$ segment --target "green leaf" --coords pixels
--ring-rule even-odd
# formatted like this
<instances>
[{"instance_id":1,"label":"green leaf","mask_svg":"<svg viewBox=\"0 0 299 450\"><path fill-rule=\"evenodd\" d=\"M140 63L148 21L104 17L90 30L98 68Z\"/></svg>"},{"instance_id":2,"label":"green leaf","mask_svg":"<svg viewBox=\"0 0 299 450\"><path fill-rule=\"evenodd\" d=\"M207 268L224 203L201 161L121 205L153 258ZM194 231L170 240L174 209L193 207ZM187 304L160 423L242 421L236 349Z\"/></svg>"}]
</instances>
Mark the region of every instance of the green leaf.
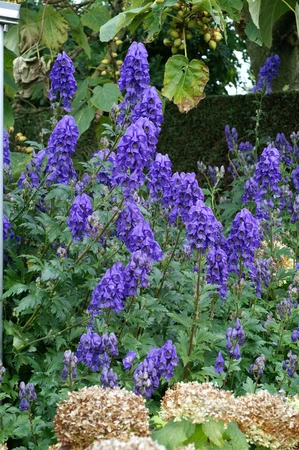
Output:
<instances>
[{"instance_id":1,"label":"green leaf","mask_svg":"<svg viewBox=\"0 0 299 450\"><path fill-rule=\"evenodd\" d=\"M194 433L195 429L195 425L185 420L178 422L171 421L167 423L167 425L163 429L153 432L151 436L152 439L160 444L165 446L167 450L174 450L190 437Z\"/></svg>"},{"instance_id":2,"label":"green leaf","mask_svg":"<svg viewBox=\"0 0 299 450\"><path fill-rule=\"evenodd\" d=\"M95 115L95 114L94 110L89 106L88 106L81 108L74 116L74 118L78 127L80 134L83 134L89 127Z\"/></svg>"},{"instance_id":3,"label":"green leaf","mask_svg":"<svg viewBox=\"0 0 299 450\"><path fill-rule=\"evenodd\" d=\"M40 9L37 15L37 23L41 28L43 18L44 16L43 27L43 31L41 41L41 43L47 47L51 50L59 50L62 45L67 41L68 37L68 31L69 27L68 23L61 14L54 9L52 5L48 5Z\"/></svg>"},{"instance_id":4,"label":"green leaf","mask_svg":"<svg viewBox=\"0 0 299 450\"><path fill-rule=\"evenodd\" d=\"M97 122L96 128L95 130L97 141L99 142L102 137L102 133L106 130L106 127L103 125L106 124L111 125L112 123L110 118L106 116L101 116Z\"/></svg>"},{"instance_id":5,"label":"green leaf","mask_svg":"<svg viewBox=\"0 0 299 450\"><path fill-rule=\"evenodd\" d=\"M261 7L262 0L248 0L249 11L253 22L258 29L259 27L259 19Z\"/></svg>"},{"instance_id":6,"label":"green leaf","mask_svg":"<svg viewBox=\"0 0 299 450\"><path fill-rule=\"evenodd\" d=\"M278 19L286 12L290 10L288 6L281 0L262 0L259 21L259 26L263 43L270 49L272 45L272 32L273 26ZM296 0L289 0L288 3L292 8L295 8Z\"/></svg>"},{"instance_id":7,"label":"green leaf","mask_svg":"<svg viewBox=\"0 0 299 450\"><path fill-rule=\"evenodd\" d=\"M206 96L203 92L205 86L209 79L208 72L209 72L208 68L203 61L197 60L192 60L190 63L186 56L180 55L175 55L168 59L165 67L164 86L162 89L162 94L170 100L173 100L181 112L187 112L191 109L197 106L200 100Z\"/></svg>"},{"instance_id":8,"label":"green leaf","mask_svg":"<svg viewBox=\"0 0 299 450\"><path fill-rule=\"evenodd\" d=\"M11 168L13 179L16 180L20 177L21 173L25 170L26 166L30 161L31 159L31 155L28 155L23 153L11 152Z\"/></svg>"},{"instance_id":9,"label":"green leaf","mask_svg":"<svg viewBox=\"0 0 299 450\"><path fill-rule=\"evenodd\" d=\"M221 9L225 10L230 18L236 21L240 21L240 13L243 7L243 1L241 0L219 0L219 4L221 8ZM255 0L257 2L261 0Z\"/></svg>"},{"instance_id":10,"label":"green leaf","mask_svg":"<svg viewBox=\"0 0 299 450\"><path fill-rule=\"evenodd\" d=\"M249 450L249 446L247 442L246 437L240 430L238 427L237 423L231 422L230 422L227 427L225 431L224 437L228 436L228 437L231 441L232 449L235 450Z\"/></svg>"},{"instance_id":11,"label":"green leaf","mask_svg":"<svg viewBox=\"0 0 299 450\"><path fill-rule=\"evenodd\" d=\"M295 10L295 17L296 21L297 33L299 36L299 3L296 3Z\"/></svg>"},{"instance_id":12,"label":"green leaf","mask_svg":"<svg viewBox=\"0 0 299 450\"><path fill-rule=\"evenodd\" d=\"M41 303L41 299L38 297L34 295L29 295L25 297L19 302L19 303L16 309L16 312L19 313L25 310L32 310L33 308Z\"/></svg>"},{"instance_id":13,"label":"green leaf","mask_svg":"<svg viewBox=\"0 0 299 450\"><path fill-rule=\"evenodd\" d=\"M17 91L17 86L12 75L8 70L4 69L4 81L5 95L6 95L11 98L13 98Z\"/></svg>"},{"instance_id":14,"label":"green leaf","mask_svg":"<svg viewBox=\"0 0 299 450\"><path fill-rule=\"evenodd\" d=\"M18 295L23 292L25 292L29 290L29 286L20 283L16 283L10 288L2 295L2 300L14 295Z\"/></svg>"},{"instance_id":15,"label":"green leaf","mask_svg":"<svg viewBox=\"0 0 299 450\"><path fill-rule=\"evenodd\" d=\"M194 443L195 447L196 447L205 442L207 442L207 437L203 430L202 425L203 424L196 424L194 433L189 437L187 441L183 442L185 446L191 443Z\"/></svg>"},{"instance_id":16,"label":"green leaf","mask_svg":"<svg viewBox=\"0 0 299 450\"><path fill-rule=\"evenodd\" d=\"M91 48L90 48L86 34L85 35L83 27L80 23L80 26L77 28L73 28L72 30L72 34L73 38L77 43L77 44L83 48L89 59L91 58Z\"/></svg>"},{"instance_id":17,"label":"green leaf","mask_svg":"<svg viewBox=\"0 0 299 450\"><path fill-rule=\"evenodd\" d=\"M19 56L20 52L19 46L20 40L20 26L18 25L12 25L14 26L9 26L8 32L5 33L4 40L4 44L7 49L11 51L17 56Z\"/></svg>"},{"instance_id":18,"label":"green leaf","mask_svg":"<svg viewBox=\"0 0 299 450\"><path fill-rule=\"evenodd\" d=\"M61 13L62 15L67 21L72 28L78 28L80 25L80 19L75 12L70 9L65 9L67 10L61 10Z\"/></svg>"},{"instance_id":19,"label":"green leaf","mask_svg":"<svg viewBox=\"0 0 299 450\"><path fill-rule=\"evenodd\" d=\"M111 19L100 28L100 40L103 42L107 42L113 39L121 29L127 27L137 15L142 13L150 9L152 2L146 4L146 5L142 7L136 8L123 12L116 16Z\"/></svg>"},{"instance_id":20,"label":"green leaf","mask_svg":"<svg viewBox=\"0 0 299 450\"><path fill-rule=\"evenodd\" d=\"M109 112L113 104L115 103L117 104L120 93L119 87L115 84L108 83L103 86L98 86L94 89L93 94L90 100L93 105L97 108L103 111Z\"/></svg>"},{"instance_id":21,"label":"green leaf","mask_svg":"<svg viewBox=\"0 0 299 450\"><path fill-rule=\"evenodd\" d=\"M247 23L245 30L246 35L248 38L250 40L254 42L258 45L260 46L262 45L262 41L260 35L260 31L256 26L252 20L249 20Z\"/></svg>"},{"instance_id":22,"label":"green leaf","mask_svg":"<svg viewBox=\"0 0 299 450\"><path fill-rule=\"evenodd\" d=\"M14 119L13 110L11 105L7 97L5 95L4 100L4 128L7 130L14 125Z\"/></svg>"},{"instance_id":23,"label":"green leaf","mask_svg":"<svg viewBox=\"0 0 299 450\"><path fill-rule=\"evenodd\" d=\"M214 420L211 420L202 424L202 427L204 432L210 440L211 441L216 445L220 447L224 445L224 441L222 437L224 430L224 425L222 421L215 422Z\"/></svg>"},{"instance_id":24,"label":"green leaf","mask_svg":"<svg viewBox=\"0 0 299 450\"><path fill-rule=\"evenodd\" d=\"M106 7L99 5L95 5L92 10L87 12L82 16L81 20L83 25L88 27L94 31L99 31L101 27L102 26L107 22L110 20L110 16L109 11Z\"/></svg>"}]
</instances>

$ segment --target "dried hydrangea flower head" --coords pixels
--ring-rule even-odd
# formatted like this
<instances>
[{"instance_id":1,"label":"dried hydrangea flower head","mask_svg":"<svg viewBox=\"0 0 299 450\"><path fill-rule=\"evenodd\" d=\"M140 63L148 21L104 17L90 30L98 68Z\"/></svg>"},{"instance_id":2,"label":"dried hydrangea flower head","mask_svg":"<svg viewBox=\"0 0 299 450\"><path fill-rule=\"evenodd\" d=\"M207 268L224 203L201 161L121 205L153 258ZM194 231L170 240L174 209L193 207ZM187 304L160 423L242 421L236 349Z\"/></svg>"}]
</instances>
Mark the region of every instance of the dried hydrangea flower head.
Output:
<instances>
[{"instance_id":1,"label":"dried hydrangea flower head","mask_svg":"<svg viewBox=\"0 0 299 450\"><path fill-rule=\"evenodd\" d=\"M112 439L95 442L90 446L85 450L165 450L165 447L152 440L151 438L143 437L139 437L132 435L127 442L120 441L119 439Z\"/></svg>"},{"instance_id":2,"label":"dried hydrangea flower head","mask_svg":"<svg viewBox=\"0 0 299 450\"><path fill-rule=\"evenodd\" d=\"M128 441L132 434L142 437L146 437L149 435L148 412L142 397L138 396L132 392L117 388L111 389L104 389L99 386L92 386L70 394L67 400L60 402L57 409L57 413L54 420L54 427L61 445L65 445L74 446L77 450L82 449L90 445L97 440L116 438L123 441Z\"/></svg>"}]
</instances>

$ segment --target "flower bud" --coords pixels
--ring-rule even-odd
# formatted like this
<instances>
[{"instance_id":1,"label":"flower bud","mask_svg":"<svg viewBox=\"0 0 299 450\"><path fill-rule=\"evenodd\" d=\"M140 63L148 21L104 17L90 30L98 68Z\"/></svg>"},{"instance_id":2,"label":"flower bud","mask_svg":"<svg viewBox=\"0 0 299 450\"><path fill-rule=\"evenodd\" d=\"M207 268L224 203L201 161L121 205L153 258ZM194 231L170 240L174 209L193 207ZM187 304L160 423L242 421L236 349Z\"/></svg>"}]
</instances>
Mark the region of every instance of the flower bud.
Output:
<instances>
[{"instance_id":1,"label":"flower bud","mask_svg":"<svg viewBox=\"0 0 299 450\"><path fill-rule=\"evenodd\" d=\"M112 52L111 55L114 59L115 58L119 55L115 52Z\"/></svg>"},{"instance_id":2,"label":"flower bud","mask_svg":"<svg viewBox=\"0 0 299 450\"><path fill-rule=\"evenodd\" d=\"M116 40L116 45L118 46L123 44L123 41L119 39Z\"/></svg>"},{"instance_id":3,"label":"flower bud","mask_svg":"<svg viewBox=\"0 0 299 450\"><path fill-rule=\"evenodd\" d=\"M108 59L103 59L102 62L102 64L108 65L110 62L110 60Z\"/></svg>"}]
</instances>

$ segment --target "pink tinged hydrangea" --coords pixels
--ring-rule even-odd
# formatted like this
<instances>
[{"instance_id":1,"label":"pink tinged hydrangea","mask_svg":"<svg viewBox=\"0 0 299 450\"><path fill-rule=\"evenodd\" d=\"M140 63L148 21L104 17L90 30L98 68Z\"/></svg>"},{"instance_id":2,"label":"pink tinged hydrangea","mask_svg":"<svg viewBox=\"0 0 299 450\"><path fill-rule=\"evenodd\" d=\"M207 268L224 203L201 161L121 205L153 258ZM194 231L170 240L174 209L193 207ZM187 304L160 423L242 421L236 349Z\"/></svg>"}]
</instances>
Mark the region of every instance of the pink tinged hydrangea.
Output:
<instances>
[{"instance_id":1,"label":"pink tinged hydrangea","mask_svg":"<svg viewBox=\"0 0 299 450\"><path fill-rule=\"evenodd\" d=\"M259 186L259 190L261 195L269 193L278 193L279 189L278 184L282 177L279 167L280 165L280 156L279 152L276 148L272 148L270 144L269 146L264 149L262 153L259 161L256 166L256 170L254 176L254 180Z\"/></svg>"},{"instance_id":2,"label":"pink tinged hydrangea","mask_svg":"<svg viewBox=\"0 0 299 450\"><path fill-rule=\"evenodd\" d=\"M260 68L258 76L258 81L256 85L252 89L252 93L262 92L260 93L270 94L272 91L272 85L273 79L277 77L279 72L280 63L281 63L279 56L277 54L273 54L267 58L263 66Z\"/></svg>"},{"instance_id":3,"label":"pink tinged hydrangea","mask_svg":"<svg viewBox=\"0 0 299 450\"><path fill-rule=\"evenodd\" d=\"M78 88L74 76L75 69L72 61L64 51L62 54L58 54L57 58L50 73L51 87L49 93L49 97L50 101L58 99L62 101L62 105L65 111L69 112L71 109L71 101L74 95Z\"/></svg>"},{"instance_id":4,"label":"pink tinged hydrangea","mask_svg":"<svg viewBox=\"0 0 299 450\"><path fill-rule=\"evenodd\" d=\"M187 238L192 248L199 250L203 253L209 248L213 247L220 242L221 237L222 225L218 222L213 213L210 207L206 206L202 200L198 200L195 205L190 208L188 219L186 222Z\"/></svg>"},{"instance_id":5,"label":"pink tinged hydrangea","mask_svg":"<svg viewBox=\"0 0 299 450\"><path fill-rule=\"evenodd\" d=\"M77 176L72 163L71 155L75 150L75 149L79 135L79 131L73 116L64 116L57 124L48 142L48 145L45 151L48 157L48 162L45 171L47 174L47 180L48 184L55 183L69 184L71 180L76 180Z\"/></svg>"},{"instance_id":6,"label":"pink tinged hydrangea","mask_svg":"<svg viewBox=\"0 0 299 450\"><path fill-rule=\"evenodd\" d=\"M77 241L82 240L84 236L88 234L87 228L88 226L88 218L93 212L92 204L90 199L87 194L83 193L82 195L78 195L75 199L71 207L68 221L68 225L71 230L73 239Z\"/></svg>"},{"instance_id":7,"label":"pink tinged hydrangea","mask_svg":"<svg viewBox=\"0 0 299 450\"><path fill-rule=\"evenodd\" d=\"M107 271L92 293L92 299L88 307L88 312L93 315L102 313L104 309L111 308L116 314L124 309L124 301L126 297L125 282L125 269L122 263L118 262L109 269Z\"/></svg>"}]
</instances>

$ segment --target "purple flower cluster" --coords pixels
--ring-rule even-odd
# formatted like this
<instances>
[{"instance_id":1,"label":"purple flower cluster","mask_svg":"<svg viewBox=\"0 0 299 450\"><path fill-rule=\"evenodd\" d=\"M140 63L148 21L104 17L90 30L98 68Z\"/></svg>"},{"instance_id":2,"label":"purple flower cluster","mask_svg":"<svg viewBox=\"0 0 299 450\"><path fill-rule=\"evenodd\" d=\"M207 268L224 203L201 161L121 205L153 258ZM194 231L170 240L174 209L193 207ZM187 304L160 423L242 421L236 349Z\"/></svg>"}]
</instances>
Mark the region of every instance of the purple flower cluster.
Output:
<instances>
[{"instance_id":1,"label":"purple flower cluster","mask_svg":"<svg viewBox=\"0 0 299 450\"><path fill-rule=\"evenodd\" d=\"M225 363L224 358L223 360L222 352L219 352L217 357L215 363L214 367L215 373L222 373L224 371Z\"/></svg>"},{"instance_id":2,"label":"purple flower cluster","mask_svg":"<svg viewBox=\"0 0 299 450\"><path fill-rule=\"evenodd\" d=\"M148 55L147 51L142 43L133 42L130 47L121 68L120 73L120 77L118 83L120 90L122 91L126 90L129 95L133 98L140 95L143 91L150 81L149 72L149 68L147 59Z\"/></svg>"},{"instance_id":3,"label":"purple flower cluster","mask_svg":"<svg viewBox=\"0 0 299 450\"><path fill-rule=\"evenodd\" d=\"M147 186L149 190L152 201L159 201L167 191L167 189L170 194L171 190L172 164L167 154L163 155L157 152L155 160L150 166L148 177L149 181Z\"/></svg>"},{"instance_id":4,"label":"purple flower cluster","mask_svg":"<svg viewBox=\"0 0 299 450\"><path fill-rule=\"evenodd\" d=\"M57 97L62 100L62 105L65 111L69 112L71 108L71 104L70 101L74 95L78 88L74 76L75 69L72 62L72 61L64 51L62 54L58 54L57 58L50 73L51 87L49 93L49 97L50 101L56 100Z\"/></svg>"},{"instance_id":5,"label":"purple flower cluster","mask_svg":"<svg viewBox=\"0 0 299 450\"><path fill-rule=\"evenodd\" d=\"M19 388L19 399L21 400L19 408L22 411L26 411L30 409L30 402L37 402L37 397L34 386L33 384L29 383L26 386L24 382L20 382Z\"/></svg>"},{"instance_id":6,"label":"purple flower cluster","mask_svg":"<svg viewBox=\"0 0 299 450\"><path fill-rule=\"evenodd\" d=\"M73 116L64 116L57 124L48 142L48 145L45 151L48 156L48 162L45 170L48 175L47 180L48 184L55 183L69 184L71 180L76 180L77 176L72 163L71 156L75 149L79 135L79 131Z\"/></svg>"},{"instance_id":7,"label":"purple flower cluster","mask_svg":"<svg viewBox=\"0 0 299 450\"><path fill-rule=\"evenodd\" d=\"M270 144L264 149L262 153L259 161L256 166L256 170L254 175L254 179L256 183L260 186L260 192L263 196L263 194L272 193L277 194L279 191L278 184L282 177L281 173L279 169L280 161L280 156L279 152L276 148L272 148Z\"/></svg>"},{"instance_id":8,"label":"purple flower cluster","mask_svg":"<svg viewBox=\"0 0 299 450\"><path fill-rule=\"evenodd\" d=\"M99 166L100 164L100 170L98 171L96 176L99 182L99 183L112 187L113 183L112 174L112 168L115 163L116 159L116 155L115 152L111 152L108 148L104 150L100 150L92 155L94 156L92 157L96 157L100 159Z\"/></svg>"},{"instance_id":9,"label":"purple flower cluster","mask_svg":"<svg viewBox=\"0 0 299 450\"><path fill-rule=\"evenodd\" d=\"M137 289L138 285L141 288L147 286L149 282L148 278L148 274L151 272L152 266L151 262L148 256L140 250L131 253L130 260L125 269L125 288L126 296L135 296L137 293Z\"/></svg>"},{"instance_id":10,"label":"purple flower cluster","mask_svg":"<svg viewBox=\"0 0 299 450\"><path fill-rule=\"evenodd\" d=\"M274 143L274 147L279 151L281 159L287 164L289 165L293 163L293 148L291 144L289 143L284 134L285 133L278 133L275 139Z\"/></svg>"},{"instance_id":11,"label":"purple flower cluster","mask_svg":"<svg viewBox=\"0 0 299 450\"><path fill-rule=\"evenodd\" d=\"M124 301L126 297L125 282L125 269L122 263L118 262L108 269L103 277L92 293L92 299L88 307L88 312L94 315L103 313L103 309L109 308L113 309L115 313L122 311L124 308Z\"/></svg>"},{"instance_id":12,"label":"purple flower cluster","mask_svg":"<svg viewBox=\"0 0 299 450\"><path fill-rule=\"evenodd\" d=\"M125 370L130 370L137 356L135 351L131 350L130 350L122 360L123 366Z\"/></svg>"},{"instance_id":13,"label":"purple flower cluster","mask_svg":"<svg viewBox=\"0 0 299 450\"><path fill-rule=\"evenodd\" d=\"M226 125L225 128L225 135L229 151L233 152L233 151L237 149L238 145L237 143L238 139L238 133L236 129L237 128L232 128L231 130L229 125Z\"/></svg>"},{"instance_id":14,"label":"purple flower cluster","mask_svg":"<svg viewBox=\"0 0 299 450\"><path fill-rule=\"evenodd\" d=\"M3 375L5 374L6 370L4 366L3 365L2 361L0 359L0 383L2 383L3 379Z\"/></svg>"},{"instance_id":15,"label":"purple flower cluster","mask_svg":"<svg viewBox=\"0 0 299 450\"><path fill-rule=\"evenodd\" d=\"M288 374L290 378L294 378L294 375L297 369L297 356L293 354L292 355L292 351L289 351L287 355L288 359L284 360L282 364L282 369L286 371L287 371Z\"/></svg>"},{"instance_id":16,"label":"purple flower cluster","mask_svg":"<svg viewBox=\"0 0 299 450\"><path fill-rule=\"evenodd\" d=\"M162 108L162 103L157 92L156 88L154 87L147 86L144 90L139 101L135 107L132 112L132 121L135 122L141 117L147 118L155 124L156 128L156 137L158 137L160 131L160 127L163 121Z\"/></svg>"},{"instance_id":17,"label":"purple flower cluster","mask_svg":"<svg viewBox=\"0 0 299 450\"><path fill-rule=\"evenodd\" d=\"M108 369L108 367L104 366L101 373L100 380L104 389L109 388L113 389L114 387L118 386L118 377L116 373L114 372L112 368Z\"/></svg>"},{"instance_id":18,"label":"purple flower cluster","mask_svg":"<svg viewBox=\"0 0 299 450\"><path fill-rule=\"evenodd\" d=\"M67 224L71 230L73 239L77 241L81 240L84 236L88 234L87 229L88 222L88 218L93 212L92 204L90 199L87 194L83 193L82 195L78 195L75 199L71 207Z\"/></svg>"},{"instance_id":19,"label":"purple flower cluster","mask_svg":"<svg viewBox=\"0 0 299 450\"><path fill-rule=\"evenodd\" d=\"M222 225L216 219L210 207L206 206L202 200L198 200L195 205L190 208L188 220L186 224L187 238L192 248L195 248L203 253L209 248L213 247L219 243L222 229Z\"/></svg>"},{"instance_id":20,"label":"purple flower cluster","mask_svg":"<svg viewBox=\"0 0 299 450\"><path fill-rule=\"evenodd\" d=\"M65 380L69 374L72 378L76 378L77 374L76 372L76 368L78 361L77 357L75 355L71 350L68 350L64 352L63 362L64 366L63 369L61 377Z\"/></svg>"},{"instance_id":21,"label":"purple flower cluster","mask_svg":"<svg viewBox=\"0 0 299 450\"><path fill-rule=\"evenodd\" d=\"M10 164L10 154L9 141L9 137L7 132L3 129L3 158L4 165L9 166Z\"/></svg>"},{"instance_id":22,"label":"purple flower cluster","mask_svg":"<svg viewBox=\"0 0 299 450\"><path fill-rule=\"evenodd\" d=\"M259 189L259 186L257 182L254 178L255 177L251 177L245 181L244 188L244 193L242 197L242 204L246 204L252 201L258 203L262 200L262 195Z\"/></svg>"},{"instance_id":23,"label":"purple flower cluster","mask_svg":"<svg viewBox=\"0 0 299 450\"><path fill-rule=\"evenodd\" d=\"M91 331L90 327L86 333L81 336L76 355L78 362L83 362L86 366L90 367L93 372L98 371L101 366L110 367L110 358L108 352L112 356L118 356L118 342L116 337L114 333L105 334L100 337L97 333Z\"/></svg>"},{"instance_id":24,"label":"purple flower cluster","mask_svg":"<svg viewBox=\"0 0 299 450\"><path fill-rule=\"evenodd\" d=\"M299 325L298 328L292 332L291 336L291 340L293 343L297 343L295 342L299 341Z\"/></svg>"},{"instance_id":25,"label":"purple flower cluster","mask_svg":"<svg viewBox=\"0 0 299 450\"><path fill-rule=\"evenodd\" d=\"M22 173L18 181L18 188L23 189L26 187L33 188L37 188L40 183L40 178L42 165L46 157L46 151L42 150L35 154L34 155L30 162L26 167L28 173L22 172Z\"/></svg>"},{"instance_id":26,"label":"purple flower cluster","mask_svg":"<svg viewBox=\"0 0 299 450\"><path fill-rule=\"evenodd\" d=\"M241 354L240 347L244 344L246 335L241 324L239 319L237 318L235 322L234 328L228 328L226 332L226 340L227 338L226 348L229 352L229 356L234 359L237 360L241 358Z\"/></svg>"},{"instance_id":27,"label":"purple flower cluster","mask_svg":"<svg viewBox=\"0 0 299 450\"><path fill-rule=\"evenodd\" d=\"M285 320L289 317L290 317L292 313L293 305L292 299L288 298L284 298L276 307L276 311L281 320Z\"/></svg>"},{"instance_id":28,"label":"purple flower cluster","mask_svg":"<svg viewBox=\"0 0 299 450\"><path fill-rule=\"evenodd\" d=\"M227 255L225 251L218 245L216 246L212 246L207 254L207 262L206 281L209 283L218 285L218 291L223 300L225 299L227 291L228 265L227 267Z\"/></svg>"},{"instance_id":29,"label":"purple flower cluster","mask_svg":"<svg viewBox=\"0 0 299 450\"><path fill-rule=\"evenodd\" d=\"M168 340L161 348L155 348L150 351L144 361L139 364L136 369L133 376L134 387L134 391L137 395L141 395L147 398L151 398L152 394L159 386L160 377L164 377L167 382L174 374L174 370L178 363L178 359L175 346L172 345L172 341Z\"/></svg>"},{"instance_id":30,"label":"purple flower cluster","mask_svg":"<svg viewBox=\"0 0 299 450\"><path fill-rule=\"evenodd\" d=\"M249 373L253 375L254 374L255 374L259 377L261 377L263 375L265 366L266 358L264 354L262 354L258 357L257 357L253 364L250 365Z\"/></svg>"},{"instance_id":31,"label":"purple flower cluster","mask_svg":"<svg viewBox=\"0 0 299 450\"><path fill-rule=\"evenodd\" d=\"M272 83L274 78L278 76L280 64L280 59L277 54L273 54L267 58L264 65L260 68L258 76L258 80L257 84L253 87L252 92L255 93L262 92L260 93L270 94L272 91Z\"/></svg>"},{"instance_id":32,"label":"purple flower cluster","mask_svg":"<svg viewBox=\"0 0 299 450\"><path fill-rule=\"evenodd\" d=\"M7 240L10 236L11 238L11 233L9 231L12 227L10 222L6 215L3 215L3 240Z\"/></svg>"},{"instance_id":33,"label":"purple flower cluster","mask_svg":"<svg viewBox=\"0 0 299 450\"><path fill-rule=\"evenodd\" d=\"M275 268L275 264L273 258L264 259L260 258L256 258L255 260L256 276L256 295L260 297L261 297L262 293L262 284L266 287L268 287L270 283L272 275L274 272Z\"/></svg>"},{"instance_id":34,"label":"purple flower cluster","mask_svg":"<svg viewBox=\"0 0 299 450\"><path fill-rule=\"evenodd\" d=\"M231 230L227 240L227 249L229 272L234 272L239 273L240 266L240 262L251 271L254 276L256 270L254 266L254 254L260 245L258 222L246 208L243 208L236 216L232 224Z\"/></svg>"}]
</instances>

